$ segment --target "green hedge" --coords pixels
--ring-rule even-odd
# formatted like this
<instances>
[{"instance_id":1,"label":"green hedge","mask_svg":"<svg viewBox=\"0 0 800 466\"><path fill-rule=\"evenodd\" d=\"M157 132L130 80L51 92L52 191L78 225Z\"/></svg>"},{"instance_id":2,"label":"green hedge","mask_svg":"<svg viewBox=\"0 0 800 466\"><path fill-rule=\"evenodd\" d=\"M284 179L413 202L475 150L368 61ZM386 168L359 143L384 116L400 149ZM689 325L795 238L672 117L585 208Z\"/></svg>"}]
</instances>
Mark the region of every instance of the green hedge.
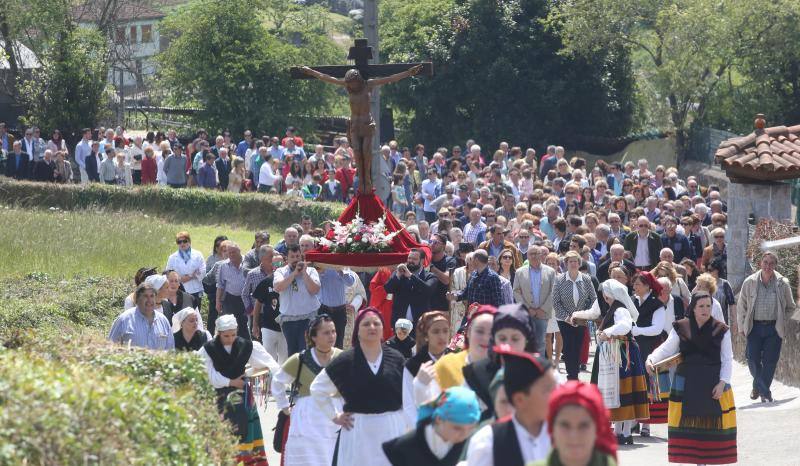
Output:
<instances>
[{"instance_id":1,"label":"green hedge","mask_svg":"<svg viewBox=\"0 0 800 466\"><path fill-rule=\"evenodd\" d=\"M0 349L0 464L228 464L234 456L236 440L229 425L219 419L214 403L213 390L207 381L202 361L193 353L158 353L141 350L130 350L87 338L68 338L40 342L30 339L27 346L12 351Z\"/></svg>"},{"instance_id":2,"label":"green hedge","mask_svg":"<svg viewBox=\"0 0 800 466\"><path fill-rule=\"evenodd\" d=\"M311 202L294 197L252 193L241 194L200 189L175 189L152 186L127 188L94 183L87 185L61 184L16 181L5 177L0 177L0 202L25 207L54 207L67 210L98 208L140 211L174 219L192 220L204 224L231 224L255 228L298 223L302 214L310 215L315 224L338 218L345 204L335 203Z\"/></svg>"},{"instance_id":3,"label":"green hedge","mask_svg":"<svg viewBox=\"0 0 800 466\"><path fill-rule=\"evenodd\" d=\"M8 347L18 346L18 340L30 331L34 331L38 339L51 332L58 334L73 331L82 332L86 329L101 334L108 332L113 321L122 310L123 302L132 285L125 280L88 277L79 277L68 280L53 279L43 274L32 274L22 278L5 278L0 284L0 343Z\"/></svg>"}]
</instances>

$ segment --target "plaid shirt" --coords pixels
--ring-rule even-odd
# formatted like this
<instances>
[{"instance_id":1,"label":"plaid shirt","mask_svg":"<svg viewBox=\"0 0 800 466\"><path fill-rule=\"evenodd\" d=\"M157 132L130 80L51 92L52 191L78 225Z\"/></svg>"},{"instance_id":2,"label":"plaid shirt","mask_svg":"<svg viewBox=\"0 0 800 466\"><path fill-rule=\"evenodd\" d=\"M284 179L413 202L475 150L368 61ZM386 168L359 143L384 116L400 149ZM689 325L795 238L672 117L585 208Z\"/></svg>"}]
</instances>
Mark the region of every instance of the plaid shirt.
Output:
<instances>
[{"instance_id":1,"label":"plaid shirt","mask_svg":"<svg viewBox=\"0 0 800 466\"><path fill-rule=\"evenodd\" d=\"M475 303L492 305L498 307L505 302L502 291L502 285L499 275L493 271L488 266L481 272L473 271L465 288L456 296L459 301L465 300L469 304Z\"/></svg>"},{"instance_id":2,"label":"plaid shirt","mask_svg":"<svg viewBox=\"0 0 800 466\"><path fill-rule=\"evenodd\" d=\"M217 289L224 289L224 292L236 296L241 296L244 288L245 278L242 272L241 265L239 267L234 266L229 260L221 265L217 275Z\"/></svg>"},{"instance_id":3,"label":"plaid shirt","mask_svg":"<svg viewBox=\"0 0 800 466\"><path fill-rule=\"evenodd\" d=\"M467 223L464 228L463 241L470 243L477 244L480 238L481 233L485 234L486 230L486 224L481 221L476 225L473 226L471 223Z\"/></svg>"},{"instance_id":4,"label":"plaid shirt","mask_svg":"<svg viewBox=\"0 0 800 466\"><path fill-rule=\"evenodd\" d=\"M244 282L242 293L242 300L248 313L251 313L254 307L253 297L252 295L257 287L267 276L262 270L260 265L248 272Z\"/></svg>"}]
</instances>

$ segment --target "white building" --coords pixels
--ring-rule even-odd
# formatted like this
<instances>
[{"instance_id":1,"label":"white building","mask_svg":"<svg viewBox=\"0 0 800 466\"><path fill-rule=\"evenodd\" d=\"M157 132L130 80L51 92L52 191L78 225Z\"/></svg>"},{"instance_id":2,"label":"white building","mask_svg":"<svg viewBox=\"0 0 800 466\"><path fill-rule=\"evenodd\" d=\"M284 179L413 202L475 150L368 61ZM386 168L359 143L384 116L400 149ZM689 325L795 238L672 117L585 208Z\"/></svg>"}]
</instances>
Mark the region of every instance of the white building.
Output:
<instances>
[{"instance_id":1,"label":"white building","mask_svg":"<svg viewBox=\"0 0 800 466\"><path fill-rule=\"evenodd\" d=\"M108 80L117 89L121 86L127 95L142 89L144 79L155 74L156 69L155 56L165 47L159 34L159 23L166 16L157 3L174 3L142 0L115 1L111 0L90 0L73 8L73 17L80 27L100 28L106 31L113 46Z\"/></svg>"}]
</instances>

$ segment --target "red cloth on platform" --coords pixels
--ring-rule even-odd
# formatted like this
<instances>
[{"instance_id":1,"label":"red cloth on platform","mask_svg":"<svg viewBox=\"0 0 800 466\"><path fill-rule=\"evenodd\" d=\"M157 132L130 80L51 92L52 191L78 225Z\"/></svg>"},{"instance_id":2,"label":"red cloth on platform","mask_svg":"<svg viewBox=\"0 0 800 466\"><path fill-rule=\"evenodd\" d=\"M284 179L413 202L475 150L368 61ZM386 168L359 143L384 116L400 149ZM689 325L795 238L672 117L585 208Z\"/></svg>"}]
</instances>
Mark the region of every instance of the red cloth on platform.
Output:
<instances>
[{"instance_id":1,"label":"red cloth on platform","mask_svg":"<svg viewBox=\"0 0 800 466\"><path fill-rule=\"evenodd\" d=\"M383 317L383 321L390 324L392 315L392 300L388 298L388 294L384 288L384 284L388 281L392 273L391 269L382 266L373 277L369 285L370 295L369 306L378 309ZM391 325L384 325L383 333L384 342L393 336L393 330Z\"/></svg>"},{"instance_id":2,"label":"red cloth on platform","mask_svg":"<svg viewBox=\"0 0 800 466\"><path fill-rule=\"evenodd\" d=\"M358 267L374 267L395 265L406 262L409 251L413 248L421 248L425 253L425 264L429 264L431 253L427 246L417 243L375 194L365 194L359 193L351 202L338 219L340 223L345 224L351 222L358 214L367 223L377 222L382 216L386 216L385 225L389 233L401 230L390 243L393 252L373 253L326 253L318 250L310 251L306 254L306 259L311 262L334 265Z\"/></svg>"}]
</instances>

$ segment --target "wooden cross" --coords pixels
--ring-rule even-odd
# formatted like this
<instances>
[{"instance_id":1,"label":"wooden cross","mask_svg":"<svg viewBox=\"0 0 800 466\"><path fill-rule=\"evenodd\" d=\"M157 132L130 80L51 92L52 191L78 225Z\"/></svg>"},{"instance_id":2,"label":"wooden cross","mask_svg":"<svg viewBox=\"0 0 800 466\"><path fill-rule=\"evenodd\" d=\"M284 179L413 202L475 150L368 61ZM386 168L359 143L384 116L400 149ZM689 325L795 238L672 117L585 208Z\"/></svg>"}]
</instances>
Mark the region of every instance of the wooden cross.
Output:
<instances>
[{"instance_id":1,"label":"wooden cross","mask_svg":"<svg viewBox=\"0 0 800 466\"><path fill-rule=\"evenodd\" d=\"M405 71L417 65L422 65L424 69L418 74L422 75L433 76L433 67L432 62L391 64L375 64L371 65L368 63L373 57L372 47L368 45L367 39L355 39L355 45L351 47L347 58L354 61L355 65L333 65L311 66L312 69L331 76L339 78L343 78L348 70L355 68L358 69L364 79L368 79L388 76ZM292 79L315 79L304 73L300 67L291 67L290 72Z\"/></svg>"}]
</instances>

